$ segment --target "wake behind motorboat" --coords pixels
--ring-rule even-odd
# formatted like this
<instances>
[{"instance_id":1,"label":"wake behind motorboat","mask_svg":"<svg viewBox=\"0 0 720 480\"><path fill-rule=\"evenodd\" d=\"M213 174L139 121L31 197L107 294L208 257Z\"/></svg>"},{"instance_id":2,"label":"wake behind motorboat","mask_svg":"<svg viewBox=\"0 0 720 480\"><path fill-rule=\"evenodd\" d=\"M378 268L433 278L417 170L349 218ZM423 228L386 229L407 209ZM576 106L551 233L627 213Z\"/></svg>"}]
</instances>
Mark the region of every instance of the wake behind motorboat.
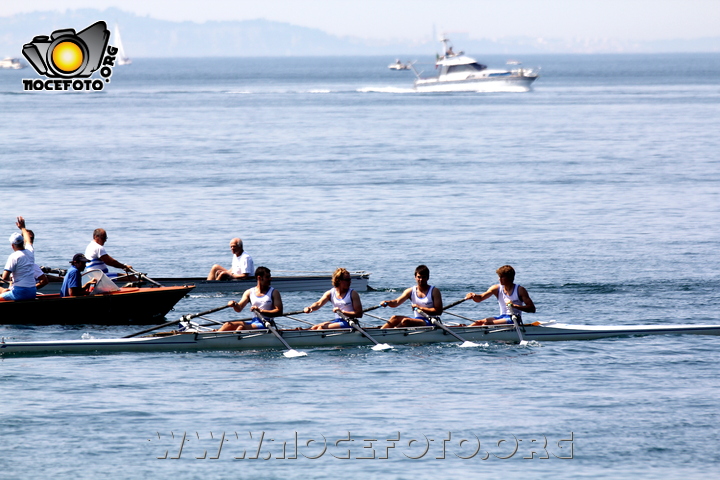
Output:
<instances>
[{"instance_id":1,"label":"wake behind motorboat","mask_svg":"<svg viewBox=\"0 0 720 480\"><path fill-rule=\"evenodd\" d=\"M444 55L438 56L435 66L441 70L438 76L423 78L411 64L410 66L417 77L414 86L415 90L421 92L458 92L463 91L476 92L480 91L503 92L526 92L530 90L532 84L539 76L538 70L524 68L517 62L512 62L519 67L511 70L503 69L491 69L472 58L464 55L464 52L455 53L449 39L442 35L440 40L443 44Z\"/></svg>"}]
</instances>

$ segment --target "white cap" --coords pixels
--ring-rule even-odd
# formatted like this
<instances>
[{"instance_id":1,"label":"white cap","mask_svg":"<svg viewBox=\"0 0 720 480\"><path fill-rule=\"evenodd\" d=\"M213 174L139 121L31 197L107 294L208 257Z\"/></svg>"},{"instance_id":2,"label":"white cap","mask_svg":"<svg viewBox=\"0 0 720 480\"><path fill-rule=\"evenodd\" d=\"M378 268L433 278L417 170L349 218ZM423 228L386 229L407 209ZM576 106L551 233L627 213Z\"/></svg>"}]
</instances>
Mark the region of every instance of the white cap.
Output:
<instances>
[{"instance_id":1,"label":"white cap","mask_svg":"<svg viewBox=\"0 0 720 480\"><path fill-rule=\"evenodd\" d=\"M23 236L19 233L15 232L15 233L11 234L9 239L10 243L16 245L23 244L24 240Z\"/></svg>"}]
</instances>

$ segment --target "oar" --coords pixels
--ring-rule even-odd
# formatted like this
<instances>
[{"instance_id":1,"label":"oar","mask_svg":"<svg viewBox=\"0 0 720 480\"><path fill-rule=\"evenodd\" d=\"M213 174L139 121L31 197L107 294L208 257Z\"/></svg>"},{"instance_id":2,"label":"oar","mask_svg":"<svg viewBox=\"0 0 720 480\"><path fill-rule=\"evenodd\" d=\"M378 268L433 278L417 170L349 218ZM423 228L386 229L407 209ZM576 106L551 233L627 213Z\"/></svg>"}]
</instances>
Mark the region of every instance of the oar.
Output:
<instances>
[{"instance_id":1,"label":"oar","mask_svg":"<svg viewBox=\"0 0 720 480\"><path fill-rule=\"evenodd\" d=\"M188 321L194 318L205 315L217 312L226 309L232 305L226 304L226 305L202 312L199 313L186 315L177 320L172 321L161 324L142 331L131 334L122 338L129 338L133 337L175 324L184 321Z\"/></svg>"},{"instance_id":2,"label":"oar","mask_svg":"<svg viewBox=\"0 0 720 480\"><path fill-rule=\"evenodd\" d=\"M156 281L150 278L145 274L134 270L132 269L128 269L128 271L135 275L137 275L140 280L144 279L153 284L157 286L162 287L163 285Z\"/></svg>"},{"instance_id":3,"label":"oar","mask_svg":"<svg viewBox=\"0 0 720 480\"><path fill-rule=\"evenodd\" d=\"M458 305L461 303L462 303L467 300L467 298L463 298L461 299L443 307L443 310L446 310L453 307Z\"/></svg>"},{"instance_id":4,"label":"oar","mask_svg":"<svg viewBox=\"0 0 720 480\"><path fill-rule=\"evenodd\" d=\"M506 305L509 312L517 333L519 338L519 346L525 346L529 343L523 338L522 329L520 323L519 317L516 311L513 307L511 302L508 302Z\"/></svg>"},{"instance_id":5,"label":"oar","mask_svg":"<svg viewBox=\"0 0 720 480\"><path fill-rule=\"evenodd\" d=\"M394 347L386 343L381 344L374 338L363 329L359 325L355 319L347 316L342 311L338 310L336 313L342 318L347 321L350 326L372 342L374 346L370 348L375 351L380 351L390 349ZM379 306L371 307L363 312L373 310L379 307Z\"/></svg>"},{"instance_id":6,"label":"oar","mask_svg":"<svg viewBox=\"0 0 720 480\"><path fill-rule=\"evenodd\" d=\"M426 313L422 310L416 309L416 311L426 318L430 320L435 327L441 329L447 333L451 335L463 343L459 346L463 348L472 347L477 347L482 345L467 340L453 332L448 328L436 317L431 317ZM454 304L461 303L458 302Z\"/></svg>"},{"instance_id":7,"label":"oar","mask_svg":"<svg viewBox=\"0 0 720 480\"><path fill-rule=\"evenodd\" d=\"M258 318L262 321L268 330L280 340L287 350L283 354L285 357L290 358L303 356L307 356L307 352L298 351L294 349L285 341L275 327L272 320L265 317L257 311L255 313Z\"/></svg>"}]
</instances>

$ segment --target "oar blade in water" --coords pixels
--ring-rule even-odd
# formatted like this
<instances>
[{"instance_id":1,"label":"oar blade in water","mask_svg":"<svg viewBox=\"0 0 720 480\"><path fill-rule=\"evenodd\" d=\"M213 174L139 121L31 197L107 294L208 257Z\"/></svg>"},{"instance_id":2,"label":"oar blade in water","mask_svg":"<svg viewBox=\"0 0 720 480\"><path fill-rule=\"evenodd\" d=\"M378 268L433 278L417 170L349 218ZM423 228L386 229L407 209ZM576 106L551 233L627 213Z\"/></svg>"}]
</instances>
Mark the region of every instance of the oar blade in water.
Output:
<instances>
[{"instance_id":1,"label":"oar blade in water","mask_svg":"<svg viewBox=\"0 0 720 480\"><path fill-rule=\"evenodd\" d=\"M294 350L289 350L284 352L283 355L288 358L293 358L298 357L307 356L306 352L299 351L292 349Z\"/></svg>"},{"instance_id":2,"label":"oar blade in water","mask_svg":"<svg viewBox=\"0 0 720 480\"><path fill-rule=\"evenodd\" d=\"M466 341L459 345L460 348L480 347L484 346L482 344L478 344L470 341Z\"/></svg>"},{"instance_id":3,"label":"oar blade in water","mask_svg":"<svg viewBox=\"0 0 720 480\"><path fill-rule=\"evenodd\" d=\"M382 351L390 349L393 349L394 347L386 343L382 343L384 344L377 344L370 348L373 350L376 351Z\"/></svg>"}]
</instances>

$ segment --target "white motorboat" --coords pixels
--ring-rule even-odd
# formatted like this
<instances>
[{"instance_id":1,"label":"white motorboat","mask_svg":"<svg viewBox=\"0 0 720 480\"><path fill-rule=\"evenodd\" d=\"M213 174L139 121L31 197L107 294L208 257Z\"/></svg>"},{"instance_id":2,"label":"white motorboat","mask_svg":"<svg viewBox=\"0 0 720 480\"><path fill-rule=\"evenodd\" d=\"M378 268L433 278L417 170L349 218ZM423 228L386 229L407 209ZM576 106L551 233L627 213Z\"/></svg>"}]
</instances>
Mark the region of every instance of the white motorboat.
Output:
<instances>
[{"instance_id":1,"label":"white motorboat","mask_svg":"<svg viewBox=\"0 0 720 480\"><path fill-rule=\"evenodd\" d=\"M193 331L176 331L157 333L142 337L105 339L88 339L28 342L0 340L0 355L11 354L36 354L45 355L68 354L93 354L125 352L225 351L292 348L373 346L371 340L355 329L314 330L298 329L277 330L287 346L269 329L235 331L231 332L205 331L200 329ZM529 342L588 340L616 337L689 334L700 335L720 335L720 325L614 325L594 326L536 322L523 327L522 337ZM363 330L378 342L390 345L459 342L457 338L443 330L432 326L388 329L368 328ZM472 342L482 342L481 347L489 341L519 342L519 334L513 325L476 326L446 326L452 333Z\"/></svg>"},{"instance_id":2,"label":"white motorboat","mask_svg":"<svg viewBox=\"0 0 720 480\"><path fill-rule=\"evenodd\" d=\"M408 64L402 63L398 58L395 63L388 65L388 68L392 70L406 70L410 69L410 64Z\"/></svg>"},{"instance_id":3,"label":"white motorboat","mask_svg":"<svg viewBox=\"0 0 720 480\"><path fill-rule=\"evenodd\" d=\"M8 57L0 61L0 69L14 69L16 70L24 68L24 66L19 59L15 58Z\"/></svg>"},{"instance_id":4,"label":"white motorboat","mask_svg":"<svg viewBox=\"0 0 720 480\"><path fill-rule=\"evenodd\" d=\"M444 54L438 57L435 65L440 71L438 77L423 77L414 67L410 65L417 77L414 86L415 90L421 92L456 92L465 91L476 92L480 91L491 92L525 92L530 90L532 83L539 77L539 70L524 68L517 62L512 62L516 69L492 69L479 63L474 59L465 55L464 52L455 52L447 37L442 36L440 40L443 45Z\"/></svg>"},{"instance_id":5,"label":"white motorboat","mask_svg":"<svg viewBox=\"0 0 720 480\"><path fill-rule=\"evenodd\" d=\"M152 277L152 279L163 286L172 286L195 285L194 293L241 293L256 285L255 277L231 280L208 280L203 277ZM331 274L314 273L309 275L301 275L273 276L272 285L281 292L298 291L318 291L327 290L332 287ZM42 294L48 294L59 293L65 270L42 267L51 282L38 292ZM368 291L369 272L359 271L351 272L352 286L357 291ZM114 277L113 281L119 286L131 285L137 287L150 286L151 282L142 279L138 281L136 276L126 276Z\"/></svg>"}]
</instances>

